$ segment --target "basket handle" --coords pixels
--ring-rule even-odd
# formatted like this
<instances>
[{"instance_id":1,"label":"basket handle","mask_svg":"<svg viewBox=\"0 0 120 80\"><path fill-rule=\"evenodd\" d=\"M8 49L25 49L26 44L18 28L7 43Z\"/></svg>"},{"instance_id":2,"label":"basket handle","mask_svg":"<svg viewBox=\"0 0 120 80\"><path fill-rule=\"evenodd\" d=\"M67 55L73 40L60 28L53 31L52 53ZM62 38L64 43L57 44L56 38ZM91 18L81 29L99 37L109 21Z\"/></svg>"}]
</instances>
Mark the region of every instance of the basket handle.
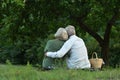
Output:
<instances>
[{"instance_id":1,"label":"basket handle","mask_svg":"<svg viewBox=\"0 0 120 80\"><path fill-rule=\"evenodd\" d=\"M93 52L92 57L92 59L94 54L98 60L98 57L96 52L95 52Z\"/></svg>"}]
</instances>

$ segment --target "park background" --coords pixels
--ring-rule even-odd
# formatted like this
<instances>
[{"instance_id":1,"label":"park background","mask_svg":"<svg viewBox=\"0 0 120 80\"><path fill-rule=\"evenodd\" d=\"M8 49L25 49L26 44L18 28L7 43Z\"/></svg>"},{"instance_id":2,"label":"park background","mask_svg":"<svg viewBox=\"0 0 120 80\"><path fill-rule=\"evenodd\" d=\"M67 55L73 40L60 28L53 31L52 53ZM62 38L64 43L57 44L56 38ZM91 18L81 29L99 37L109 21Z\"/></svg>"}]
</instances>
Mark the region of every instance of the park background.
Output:
<instances>
[{"instance_id":1,"label":"park background","mask_svg":"<svg viewBox=\"0 0 120 80\"><path fill-rule=\"evenodd\" d=\"M120 73L119 75L120 69L120 34L120 1L118 0L0 0L0 80L120 80ZM102 66L102 71L92 71L94 72L79 70L67 70L65 65L60 62L59 64L63 66L59 66L56 70L46 72L42 71L41 70L41 65L44 54L44 48L46 44L47 41L54 38L54 34L60 26L61 27L65 27L70 24L74 25L76 29L76 34L84 40L88 50L89 60L91 57L93 52L97 52L99 58L103 58L105 65Z\"/></svg>"},{"instance_id":2,"label":"park background","mask_svg":"<svg viewBox=\"0 0 120 80\"><path fill-rule=\"evenodd\" d=\"M34 66L41 66L42 61L44 54L44 48L46 44L46 43L49 39L53 39L54 34L60 26L61 27L65 27L70 24L75 26L76 30L76 34L84 40L88 50L88 53L90 59L93 52L97 52L98 56L99 57L104 59L105 65L110 67L115 68L120 66L120 35L120 1L118 0L23 0L0 0L0 64L4 66L3 64L22 65L30 64Z\"/></svg>"}]
</instances>

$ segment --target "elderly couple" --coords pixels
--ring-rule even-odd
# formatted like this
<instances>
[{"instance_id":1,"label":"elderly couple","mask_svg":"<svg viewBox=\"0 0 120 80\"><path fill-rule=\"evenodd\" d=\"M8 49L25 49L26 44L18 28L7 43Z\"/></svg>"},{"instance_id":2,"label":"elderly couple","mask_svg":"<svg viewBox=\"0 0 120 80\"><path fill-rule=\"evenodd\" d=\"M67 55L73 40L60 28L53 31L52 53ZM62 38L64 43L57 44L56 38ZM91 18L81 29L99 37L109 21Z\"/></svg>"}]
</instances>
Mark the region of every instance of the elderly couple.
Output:
<instances>
[{"instance_id":1,"label":"elderly couple","mask_svg":"<svg viewBox=\"0 0 120 80\"><path fill-rule=\"evenodd\" d=\"M48 41L44 51L45 51L45 56L43 60L42 66L44 70L50 70L54 68L53 63L53 61L54 63L53 58L61 58L65 55L68 54L71 56L67 57L66 58L67 67L70 69L89 69L91 67L88 57L87 49L83 40L80 38L76 36L75 27L71 25L69 25L65 28L59 28L55 34L55 38L57 39L50 40Z\"/></svg>"}]
</instances>

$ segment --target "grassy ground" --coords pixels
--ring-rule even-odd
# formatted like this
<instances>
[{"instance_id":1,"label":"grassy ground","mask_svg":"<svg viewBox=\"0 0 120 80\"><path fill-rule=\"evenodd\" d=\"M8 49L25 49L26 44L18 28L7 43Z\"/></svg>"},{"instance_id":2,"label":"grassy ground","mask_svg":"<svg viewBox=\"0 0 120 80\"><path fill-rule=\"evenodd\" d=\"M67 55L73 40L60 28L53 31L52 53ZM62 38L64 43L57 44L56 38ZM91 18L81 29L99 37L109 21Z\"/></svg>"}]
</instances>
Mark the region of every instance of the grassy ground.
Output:
<instances>
[{"instance_id":1,"label":"grassy ground","mask_svg":"<svg viewBox=\"0 0 120 80\"><path fill-rule=\"evenodd\" d=\"M109 68L108 70L108 68L101 71L91 71L93 72L86 70L69 70L65 68L60 68L55 70L47 71L41 71L40 69L29 66L31 65L22 66L18 65L20 66L8 65L2 65L1 63L0 68L0 80L120 80L120 68L112 69Z\"/></svg>"}]
</instances>

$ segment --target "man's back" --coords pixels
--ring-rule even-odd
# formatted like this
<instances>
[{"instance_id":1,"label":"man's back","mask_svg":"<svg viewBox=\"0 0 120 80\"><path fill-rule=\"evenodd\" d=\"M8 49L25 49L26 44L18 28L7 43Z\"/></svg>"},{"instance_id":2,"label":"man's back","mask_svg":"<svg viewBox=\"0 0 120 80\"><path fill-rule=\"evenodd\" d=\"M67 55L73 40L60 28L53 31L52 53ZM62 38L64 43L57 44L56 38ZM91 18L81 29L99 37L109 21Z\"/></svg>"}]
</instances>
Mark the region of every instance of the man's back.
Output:
<instances>
[{"instance_id":1,"label":"man's back","mask_svg":"<svg viewBox=\"0 0 120 80\"><path fill-rule=\"evenodd\" d=\"M90 65L87 54L87 50L83 40L82 39L77 37L78 36L73 35L75 36L71 36L70 39L75 38L76 38L76 39L70 50L70 56L67 60L67 63L69 68L89 68L90 66Z\"/></svg>"}]
</instances>

